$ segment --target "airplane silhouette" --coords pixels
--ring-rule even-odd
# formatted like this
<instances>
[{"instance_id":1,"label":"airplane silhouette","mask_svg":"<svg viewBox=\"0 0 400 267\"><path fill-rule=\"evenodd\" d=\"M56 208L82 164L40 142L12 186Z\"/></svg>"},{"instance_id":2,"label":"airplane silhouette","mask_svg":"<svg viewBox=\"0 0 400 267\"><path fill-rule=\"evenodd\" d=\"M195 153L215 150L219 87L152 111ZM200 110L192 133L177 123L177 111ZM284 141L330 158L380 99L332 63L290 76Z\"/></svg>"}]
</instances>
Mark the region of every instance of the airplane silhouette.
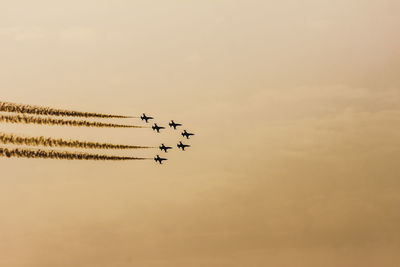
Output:
<instances>
[{"instance_id":1,"label":"airplane silhouette","mask_svg":"<svg viewBox=\"0 0 400 267\"><path fill-rule=\"evenodd\" d=\"M153 117L151 117L149 115L149 117L145 115L145 113L143 113L143 115L140 117L142 121L143 120L147 123L149 122L147 121L153 119Z\"/></svg>"},{"instance_id":2,"label":"airplane silhouette","mask_svg":"<svg viewBox=\"0 0 400 267\"><path fill-rule=\"evenodd\" d=\"M185 129L181 134L182 136L187 138L187 139L191 138L189 137L195 134L191 133L188 133Z\"/></svg>"},{"instance_id":3,"label":"airplane silhouette","mask_svg":"<svg viewBox=\"0 0 400 267\"><path fill-rule=\"evenodd\" d=\"M175 131L176 129L176 127L181 126L182 126L182 124L176 123L172 120L171 121L169 124L169 126L174 128Z\"/></svg>"},{"instance_id":4,"label":"airplane silhouette","mask_svg":"<svg viewBox=\"0 0 400 267\"><path fill-rule=\"evenodd\" d=\"M160 157L158 154L154 159L155 161L160 163L161 164L163 163L161 162L168 159L165 158L160 158Z\"/></svg>"},{"instance_id":5,"label":"airplane silhouette","mask_svg":"<svg viewBox=\"0 0 400 267\"><path fill-rule=\"evenodd\" d=\"M163 144L160 146L159 147L160 150L165 152L166 154L168 151L168 149L172 149L172 147L166 146Z\"/></svg>"},{"instance_id":6,"label":"airplane silhouette","mask_svg":"<svg viewBox=\"0 0 400 267\"><path fill-rule=\"evenodd\" d=\"M158 134L160 130L161 129L165 129L165 127L159 126L155 123L152 127L153 130L157 131Z\"/></svg>"},{"instance_id":7,"label":"airplane silhouette","mask_svg":"<svg viewBox=\"0 0 400 267\"><path fill-rule=\"evenodd\" d=\"M184 151L185 151L186 146L187 147L190 147L190 145L183 144L181 141L177 144L178 149L181 148L183 152Z\"/></svg>"}]
</instances>

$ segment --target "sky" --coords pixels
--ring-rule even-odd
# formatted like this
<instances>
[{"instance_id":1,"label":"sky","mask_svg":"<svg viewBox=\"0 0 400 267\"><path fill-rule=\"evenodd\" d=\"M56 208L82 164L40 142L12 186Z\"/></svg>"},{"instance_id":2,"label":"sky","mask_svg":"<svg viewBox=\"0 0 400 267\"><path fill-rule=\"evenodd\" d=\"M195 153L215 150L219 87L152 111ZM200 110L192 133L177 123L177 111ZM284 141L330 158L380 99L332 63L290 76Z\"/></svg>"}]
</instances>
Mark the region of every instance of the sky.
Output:
<instances>
[{"instance_id":1,"label":"sky","mask_svg":"<svg viewBox=\"0 0 400 267\"><path fill-rule=\"evenodd\" d=\"M263 0L143 1L105 0L35 1L2 1L0 12L0 100L83 111L128 115L151 114L161 126L173 119L197 134L189 141L192 146L187 152L170 151L167 163L160 166L153 161L114 162L17 159L0 158L0 265L12 267L89 266L197 267L204 266L350 267L400 266L400 222L400 148L400 34L400 2L395 0L328 0L278 1ZM172 146L180 139L177 131L168 130L158 135L147 129L106 129L0 124L0 131L33 136L48 136L104 142L156 146L162 142ZM155 150L97 151L102 153L150 157L160 152ZM139 119L101 119L102 121L143 125Z\"/></svg>"}]
</instances>

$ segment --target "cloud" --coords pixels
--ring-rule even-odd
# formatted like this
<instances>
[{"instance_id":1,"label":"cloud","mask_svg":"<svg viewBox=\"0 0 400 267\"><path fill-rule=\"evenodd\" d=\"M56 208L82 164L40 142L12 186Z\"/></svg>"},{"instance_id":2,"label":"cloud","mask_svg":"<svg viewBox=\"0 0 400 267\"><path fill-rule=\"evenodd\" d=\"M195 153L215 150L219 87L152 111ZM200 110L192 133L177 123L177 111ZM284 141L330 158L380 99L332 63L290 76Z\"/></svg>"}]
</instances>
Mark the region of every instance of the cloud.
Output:
<instances>
[{"instance_id":1,"label":"cloud","mask_svg":"<svg viewBox=\"0 0 400 267\"><path fill-rule=\"evenodd\" d=\"M44 30L44 29L36 27L6 27L4 28L0 28L0 39L9 39L20 42L29 41L36 41L43 40L47 35L47 34Z\"/></svg>"},{"instance_id":2,"label":"cloud","mask_svg":"<svg viewBox=\"0 0 400 267\"><path fill-rule=\"evenodd\" d=\"M185 61L189 63L198 63L202 61L203 61L203 57L197 52L195 52L186 56Z\"/></svg>"},{"instance_id":3,"label":"cloud","mask_svg":"<svg viewBox=\"0 0 400 267\"><path fill-rule=\"evenodd\" d=\"M74 27L76 28L69 28L62 30L58 33L58 36L61 41L79 43L93 42L97 39L97 35L96 31L90 28L78 27Z\"/></svg>"},{"instance_id":4,"label":"cloud","mask_svg":"<svg viewBox=\"0 0 400 267\"><path fill-rule=\"evenodd\" d=\"M94 41L98 39L98 34L94 29L83 27L78 27L55 29L51 28L29 27L4 27L0 29L0 38L2 39L11 40L19 42L39 41L48 40L46 41L53 40L53 41L58 40L63 42L74 43L85 43Z\"/></svg>"}]
</instances>

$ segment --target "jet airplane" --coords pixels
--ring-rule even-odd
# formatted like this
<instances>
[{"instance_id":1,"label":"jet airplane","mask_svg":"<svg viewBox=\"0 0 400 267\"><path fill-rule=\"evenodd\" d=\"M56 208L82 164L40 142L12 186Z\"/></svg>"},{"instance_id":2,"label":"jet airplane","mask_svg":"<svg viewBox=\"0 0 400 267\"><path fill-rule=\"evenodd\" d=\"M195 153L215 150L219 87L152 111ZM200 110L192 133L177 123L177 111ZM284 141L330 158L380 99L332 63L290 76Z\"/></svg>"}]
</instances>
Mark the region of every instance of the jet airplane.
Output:
<instances>
[{"instance_id":1,"label":"jet airplane","mask_svg":"<svg viewBox=\"0 0 400 267\"><path fill-rule=\"evenodd\" d=\"M149 122L147 121L155 118L148 116L146 116L144 112L143 115L140 117L142 121L143 120L147 123Z\"/></svg>"},{"instance_id":2,"label":"jet airplane","mask_svg":"<svg viewBox=\"0 0 400 267\"><path fill-rule=\"evenodd\" d=\"M165 152L166 154L168 151L168 149L172 149L172 147L166 146L163 144L160 146L159 147L160 150Z\"/></svg>"},{"instance_id":3,"label":"jet airplane","mask_svg":"<svg viewBox=\"0 0 400 267\"><path fill-rule=\"evenodd\" d=\"M152 127L153 130L157 131L158 134L160 131L160 129L165 129L165 127L159 126L155 123L154 124Z\"/></svg>"},{"instance_id":4,"label":"jet airplane","mask_svg":"<svg viewBox=\"0 0 400 267\"><path fill-rule=\"evenodd\" d=\"M177 144L178 149L181 148L183 152L184 151L185 151L186 146L187 147L190 147L190 145L183 144L181 141Z\"/></svg>"},{"instance_id":5,"label":"jet airplane","mask_svg":"<svg viewBox=\"0 0 400 267\"><path fill-rule=\"evenodd\" d=\"M163 163L161 162L168 159L165 158L161 158L158 154L154 159L155 161L160 163L161 164Z\"/></svg>"},{"instance_id":6,"label":"jet airplane","mask_svg":"<svg viewBox=\"0 0 400 267\"><path fill-rule=\"evenodd\" d=\"M176 129L176 127L181 126L182 126L182 124L176 123L172 120L171 121L169 124L169 126L174 128L175 131Z\"/></svg>"},{"instance_id":7,"label":"jet airplane","mask_svg":"<svg viewBox=\"0 0 400 267\"><path fill-rule=\"evenodd\" d=\"M189 137L195 134L191 133L188 133L185 129L181 134L182 136L187 138L187 139L191 138Z\"/></svg>"}]
</instances>

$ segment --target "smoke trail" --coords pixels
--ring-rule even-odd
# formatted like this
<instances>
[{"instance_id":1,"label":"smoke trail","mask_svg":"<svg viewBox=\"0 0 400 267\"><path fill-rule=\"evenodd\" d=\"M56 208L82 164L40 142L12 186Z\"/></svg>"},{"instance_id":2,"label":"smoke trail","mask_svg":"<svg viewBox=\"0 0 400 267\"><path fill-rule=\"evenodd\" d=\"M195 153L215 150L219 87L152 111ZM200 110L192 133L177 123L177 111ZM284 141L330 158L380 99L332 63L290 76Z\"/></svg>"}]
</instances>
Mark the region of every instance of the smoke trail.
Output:
<instances>
[{"instance_id":1,"label":"smoke trail","mask_svg":"<svg viewBox=\"0 0 400 267\"><path fill-rule=\"evenodd\" d=\"M48 107L41 107L37 106L20 104L5 102L0 101L0 111L4 112L8 112L28 114L58 116L86 117L87 118L91 117L106 118L136 118L138 117L125 116L108 114L94 113L74 111L60 109L56 109Z\"/></svg>"},{"instance_id":2,"label":"smoke trail","mask_svg":"<svg viewBox=\"0 0 400 267\"><path fill-rule=\"evenodd\" d=\"M72 140L57 139L49 137L47 138L42 136L38 137L27 137L4 133L0 133L0 143L7 144L21 145L36 146L63 147L83 148L88 149L143 149L153 148L155 147L144 146L140 146L126 145L103 143Z\"/></svg>"},{"instance_id":3,"label":"smoke trail","mask_svg":"<svg viewBox=\"0 0 400 267\"><path fill-rule=\"evenodd\" d=\"M4 157L31 158L52 159L67 160L97 160L112 161L135 160L146 160L151 158L126 157L118 156L112 156L97 154L78 153L74 153L62 151L61 152L55 151L36 150L26 149L17 149L19 148L14 149L0 148L0 157Z\"/></svg>"},{"instance_id":4,"label":"smoke trail","mask_svg":"<svg viewBox=\"0 0 400 267\"><path fill-rule=\"evenodd\" d=\"M13 123L33 124L48 125L72 126L91 127L96 127L119 128L149 128L144 126L126 125L117 124L109 123L94 122L78 120L68 120L48 118L37 117L24 115L20 116L21 115L0 115L0 122Z\"/></svg>"}]
</instances>

